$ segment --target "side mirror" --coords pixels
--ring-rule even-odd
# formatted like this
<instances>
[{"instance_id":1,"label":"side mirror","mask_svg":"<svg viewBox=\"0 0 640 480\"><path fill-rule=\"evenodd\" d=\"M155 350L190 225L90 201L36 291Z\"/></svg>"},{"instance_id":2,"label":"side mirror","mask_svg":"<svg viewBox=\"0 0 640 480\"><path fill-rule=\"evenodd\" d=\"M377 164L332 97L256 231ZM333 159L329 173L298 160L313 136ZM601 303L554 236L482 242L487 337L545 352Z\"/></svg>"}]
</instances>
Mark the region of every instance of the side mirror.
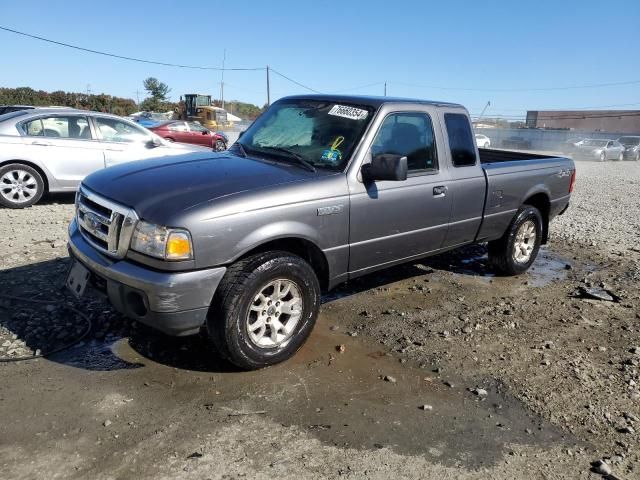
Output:
<instances>
[{"instance_id":1,"label":"side mirror","mask_svg":"<svg viewBox=\"0 0 640 480\"><path fill-rule=\"evenodd\" d=\"M146 143L147 148L154 148L159 147L163 145L163 143L161 139L157 137L154 137L149 140Z\"/></svg>"},{"instance_id":2,"label":"side mirror","mask_svg":"<svg viewBox=\"0 0 640 480\"><path fill-rule=\"evenodd\" d=\"M371 162L362 166L361 172L365 183L369 183L378 180L399 181L403 181L407 179L408 166L407 161L407 157L394 154L379 154L374 156Z\"/></svg>"},{"instance_id":3,"label":"side mirror","mask_svg":"<svg viewBox=\"0 0 640 480\"><path fill-rule=\"evenodd\" d=\"M204 130L203 132L202 130L202 135L208 135L209 133L208 131Z\"/></svg>"}]
</instances>

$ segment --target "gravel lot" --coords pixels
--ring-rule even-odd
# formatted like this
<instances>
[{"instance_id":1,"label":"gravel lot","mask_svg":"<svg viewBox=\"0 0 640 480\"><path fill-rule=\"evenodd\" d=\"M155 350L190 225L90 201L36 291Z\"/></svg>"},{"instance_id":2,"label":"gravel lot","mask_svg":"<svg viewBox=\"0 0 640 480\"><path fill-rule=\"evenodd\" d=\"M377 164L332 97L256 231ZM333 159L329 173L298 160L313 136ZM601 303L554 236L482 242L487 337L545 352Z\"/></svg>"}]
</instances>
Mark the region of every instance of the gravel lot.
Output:
<instances>
[{"instance_id":1,"label":"gravel lot","mask_svg":"<svg viewBox=\"0 0 640 480\"><path fill-rule=\"evenodd\" d=\"M118 316L100 297L90 297L77 304L60 290L68 264L65 244L66 226L73 213L72 196L57 196L24 211L0 210L0 236L7 244L0 258L0 294L30 297L44 303L31 304L0 297L0 359L47 352L82 336L87 324L74 308L90 317L93 329L74 347L44 359L0 364L0 468L5 478L453 478L602 478L599 472L614 471L612 478L640 478L640 375L640 292L640 163L580 163L571 209L552 224L551 241L529 274L513 279L495 278L486 269L483 247L474 247L359 279L326 297L316 329L307 345L290 362L258 372L241 373L216 359L203 338L171 339ZM615 295L614 301L584 299L579 289L602 287Z\"/></svg>"}]
</instances>

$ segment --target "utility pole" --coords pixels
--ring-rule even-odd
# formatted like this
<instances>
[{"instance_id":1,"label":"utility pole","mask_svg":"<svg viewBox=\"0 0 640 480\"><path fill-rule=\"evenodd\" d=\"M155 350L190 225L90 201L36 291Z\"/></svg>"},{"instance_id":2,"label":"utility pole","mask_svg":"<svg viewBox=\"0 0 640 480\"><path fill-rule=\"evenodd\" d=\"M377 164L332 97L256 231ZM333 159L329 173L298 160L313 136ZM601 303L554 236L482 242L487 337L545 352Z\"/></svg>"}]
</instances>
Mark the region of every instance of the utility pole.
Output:
<instances>
[{"instance_id":1,"label":"utility pole","mask_svg":"<svg viewBox=\"0 0 640 480\"><path fill-rule=\"evenodd\" d=\"M91 87L90 89L91 85L89 84L88 83L86 87L86 91L87 99L91 93Z\"/></svg>"},{"instance_id":2,"label":"utility pole","mask_svg":"<svg viewBox=\"0 0 640 480\"><path fill-rule=\"evenodd\" d=\"M267 99L267 106L270 106L270 84L269 71L269 67L267 64L266 69L266 75Z\"/></svg>"},{"instance_id":3,"label":"utility pole","mask_svg":"<svg viewBox=\"0 0 640 480\"><path fill-rule=\"evenodd\" d=\"M221 81L221 106L223 110L225 105L224 102L224 72L226 57L226 47L223 51L223 60L222 64Z\"/></svg>"},{"instance_id":4,"label":"utility pole","mask_svg":"<svg viewBox=\"0 0 640 480\"><path fill-rule=\"evenodd\" d=\"M137 105L141 104L140 103L140 101L139 97L141 92L138 90L135 91L137 101Z\"/></svg>"},{"instance_id":5,"label":"utility pole","mask_svg":"<svg viewBox=\"0 0 640 480\"><path fill-rule=\"evenodd\" d=\"M387 83L385 80L384 85L384 95L386 98L387 94Z\"/></svg>"}]
</instances>

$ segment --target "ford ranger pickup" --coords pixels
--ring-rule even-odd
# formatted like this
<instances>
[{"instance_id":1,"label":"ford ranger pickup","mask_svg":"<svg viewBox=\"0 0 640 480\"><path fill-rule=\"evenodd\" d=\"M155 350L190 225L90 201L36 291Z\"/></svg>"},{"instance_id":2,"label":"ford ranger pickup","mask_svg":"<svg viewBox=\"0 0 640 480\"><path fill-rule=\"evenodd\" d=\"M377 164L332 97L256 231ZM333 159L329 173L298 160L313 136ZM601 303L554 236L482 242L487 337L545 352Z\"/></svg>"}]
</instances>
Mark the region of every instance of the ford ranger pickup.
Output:
<instances>
[{"instance_id":1,"label":"ford ranger pickup","mask_svg":"<svg viewBox=\"0 0 640 480\"><path fill-rule=\"evenodd\" d=\"M69 252L73 261L66 284L78 297L89 287L106 293L114 307L124 315L172 335L189 335L205 330L218 354L244 369L256 369L291 358L309 336L319 312L321 293L349 280L374 271L474 243L487 243L489 261L499 275L520 275L533 264L541 244L547 243L550 220L567 210L576 175L572 159L477 148L469 114L460 104L380 97L313 95L286 97L274 103L240 137L228 151L194 153L128 163L101 170L86 177L77 192L75 216L69 227Z\"/></svg>"}]
</instances>

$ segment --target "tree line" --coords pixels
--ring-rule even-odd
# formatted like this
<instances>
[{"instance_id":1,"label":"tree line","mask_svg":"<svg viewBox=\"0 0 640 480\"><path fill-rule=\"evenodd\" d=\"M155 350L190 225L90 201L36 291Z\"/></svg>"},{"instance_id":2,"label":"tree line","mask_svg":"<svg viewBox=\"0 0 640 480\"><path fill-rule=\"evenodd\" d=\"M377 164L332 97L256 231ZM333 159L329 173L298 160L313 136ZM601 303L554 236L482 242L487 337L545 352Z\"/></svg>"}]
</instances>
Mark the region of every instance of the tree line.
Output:
<instances>
[{"instance_id":1,"label":"tree line","mask_svg":"<svg viewBox=\"0 0 640 480\"><path fill-rule=\"evenodd\" d=\"M61 106L107 113L111 113L122 116L126 116L138 111L149 111L164 112L173 111L178 112L184 110L184 102L172 102L167 99L171 90L166 84L153 77L149 77L142 82L149 96L138 104L132 99L103 94L88 94L84 92L71 92L59 91L49 92L41 90L35 90L29 87L9 88L0 88L0 105ZM261 107L248 103L233 100L225 102L225 110L241 118L252 121L266 109L266 105ZM220 106L220 102L214 99L213 106Z\"/></svg>"},{"instance_id":2,"label":"tree line","mask_svg":"<svg viewBox=\"0 0 640 480\"><path fill-rule=\"evenodd\" d=\"M105 94L91 94L76 92L68 92L60 91L48 92L41 90L37 90L27 87L20 87L18 88L0 88L0 104L10 105L14 104L40 106L62 106L116 114L123 116L136 112L138 108L134 100L126 98L117 97Z\"/></svg>"}]
</instances>

